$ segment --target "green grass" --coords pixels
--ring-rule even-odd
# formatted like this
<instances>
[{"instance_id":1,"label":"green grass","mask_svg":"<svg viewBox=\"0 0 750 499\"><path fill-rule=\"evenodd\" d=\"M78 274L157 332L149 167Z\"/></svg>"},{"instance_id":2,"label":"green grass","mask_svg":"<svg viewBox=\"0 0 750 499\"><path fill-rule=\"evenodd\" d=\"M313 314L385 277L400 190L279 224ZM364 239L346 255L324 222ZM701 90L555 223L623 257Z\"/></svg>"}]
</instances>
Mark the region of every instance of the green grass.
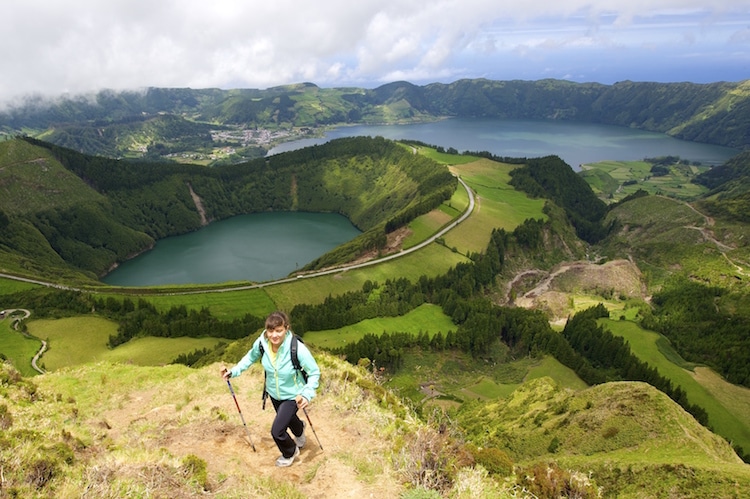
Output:
<instances>
[{"instance_id":1,"label":"green grass","mask_svg":"<svg viewBox=\"0 0 750 499\"><path fill-rule=\"evenodd\" d=\"M0 295L12 294L18 292L24 291L40 287L40 285L4 278L0 278ZM0 304L0 311L5 304Z\"/></svg>"},{"instance_id":2,"label":"green grass","mask_svg":"<svg viewBox=\"0 0 750 499\"><path fill-rule=\"evenodd\" d=\"M448 202L442 204L439 208L417 218L408 225L411 233L403 242L402 246L405 250L416 245L425 240L437 232L443 227L461 215L467 209L469 202L468 194L464 188L459 187Z\"/></svg>"},{"instance_id":3,"label":"green grass","mask_svg":"<svg viewBox=\"0 0 750 499\"><path fill-rule=\"evenodd\" d=\"M633 353L640 359L658 370L661 375L670 379L675 386L680 386L686 393L690 403L699 405L707 411L710 425L716 432L729 438L735 443L740 445L747 452L750 447L750 412L734 409L713 397L712 390L697 381L694 374L667 359L658 346L662 338L658 333L640 328L637 324L627 321L616 321L608 319L601 319L600 323L614 334L627 340Z\"/></svg>"},{"instance_id":4,"label":"green grass","mask_svg":"<svg viewBox=\"0 0 750 499\"><path fill-rule=\"evenodd\" d=\"M499 163L484 159L451 167L452 171L463 179L475 193L476 203L472 216L445 236L446 245L463 253L470 252L483 252L486 248L493 228L502 228L510 232L528 218L547 219L542 210L545 200L529 198L525 193L517 191L508 184L510 180L509 172L519 166Z\"/></svg>"},{"instance_id":5,"label":"green grass","mask_svg":"<svg viewBox=\"0 0 750 499\"><path fill-rule=\"evenodd\" d=\"M41 342L37 339L28 337L10 328L11 322L7 317L0 321L0 352L25 376L32 376L39 373L31 367L31 360L41 347Z\"/></svg>"},{"instance_id":6,"label":"green grass","mask_svg":"<svg viewBox=\"0 0 750 499\"><path fill-rule=\"evenodd\" d=\"M556 358L549 356L545 356L539 362L534 364L530 367L527 375L524 381L544 377L550 377L562 386L574 390L582 390L589 386L582 380L581 380L575 372L562 364Z\"/></svg>"},{"instance_id":7,"label":"green grass","mask_svg":"<svg viewBox=\"0 0 750 499\"><path fill-rule=\"evenodd\" d=\"M597 195L607 202L616 202L640 189L644 190L652 194L662 194L681 199L694 199L707 192L707 188L691 182L698 174L708 170L709 166L675 165L669 166L669 175L655 177L650 172L652 164L642 161L604 161L596 163L582 165L580 174L589 184Z\"/></svg>"},{"instance_id":8,"label":"green grass","mask_svg":"<svg viewBox=\"0 0 750 499\"><path fill-rule=\"evenodd\" d=\"M448 331L455 330L455 326L449 317L445 315L439 306L429 304L425 304L402 316L396 317L382 317L364 320L360 322L337 329L318 331L310 331L305 333L305 342L323 348L337 348L359 340L367 333L378 335L384 332L408 332L415 335L420 331L427 332L431 337L439 331L445 335Z\"/></svg>"},{"instance_id":9,"label":"green grass","mask_svg":"<svg viewBox=\"0 0 750 499\"><path fill-rule=\"evenodd\" d=\"M441 164L452 165L459 165L473 162L479 160L480 158L476 156L466 155L458 155L438 152L435 148L427 147L417 147L418 153L430 158Z\"/></svg>"},{"instance_id":10,"label":"green grass","mask_svg":"<svg viewBox=\"0 0 750 499\"><path fill-rule=\"evenodd\" d=\"M175 306L185 305L189 309L199 310L204 307L209 309L212 315L222 320L231 320L241 318L247 314L259 317L264 317L275 310L276 306L264 287L258 289L218 292L210 292L190 294L179 294L144 296L143 298L155 305L158 310L164 312Z\"/></svg>"},{"instance_id":11,"label":"green grass","mask_svg":"<svg viewBox=\"0 0 750 499\"><path fill-rule=\"evenodd\" d=\"M280 309L289 310L297 303L319 304L323 302L328 295L334 296L350 291L360 290L366 281L383 283L388 279L406 278L412 282L417 282L421 276L434 277L442 274L458 263L467 261L466 257L450 250L434 242L418 251L397 259L366 267L313 278L298 279L294 282L271 286L264 288L273 302Z\"/></svg>"},{"instance_id":12,"label":"green grass","mask_svg":"<svg viewBox=\"0 0 750 499\"><path fill-rule=\"evenodd\" d=\"M573 390L581 390L589 387L572 370L563 365L556 359L550 356L546 356L541 359L532 361L528 359L520 361L510 362L506 365L501 365L492 370L490 377L481 376L477 382L463 387L457 387L459 391L455 394L467 399L480 399L487 400L507 397L524 382L543 377L550 377L563 387ZM520 373L525 373L523 380L513 383L512 378Z\"/></svg>"},{"instance_id":13,"label":"green grass","mask_svg":"<svg viewBox=\"0 0 750 499\"><path fill-rule=\"evenodd\" d=\"M48 351L44 354L39 363L45 370L52 371L67 367L103 361L135 364L146 366L156 366L170 363L180 354L189 353L197 349L206 348L210 349L222 340L215 338L155 338L151 337L135 339L114 349L108 349L107 344L109 336L117 332L117 323L101 318L86 316L58 319L29 320L27 325L30 333L37 338L48 341Z\"/></svg>"},{"instance_id":14,"label":"green grass","mask_svg":"<svg viewBox=\"0 0 750 499\"><path fill-rule=\"evenodd\" d=\"M126 363L144 366L157 366L171 363L179 355L203 349L211 349L219 343L226 343L230 340L209 337L201 338L167 338L145 337L134 339L102 355L101 360L120 363Z\"/></svg>"},{"instance_id":15,"label":"green grass","mask_svg":"<svg viewBox=\"0 0 750 499\"><path fill-rule=\"evenodd\" d=\"M48 349L40 361L40 365L46 370L55 370L63 367L82 364L99 360L108 351L107 344L109 336L117 333L117 324L113 322L102 318L85 316L71 318L57 319L27 320L27 326L30 334L48 343Z\"/></svg>"},{"instance_id":16,"label":"green grass","mask_svg":"<svg viewBox=\"0 0 750 499\"><path fill-rule=\"evenodd\" d=\"M100 201L105 198L98 193L72 172L63 167L47 150L33 146L22 140L0 141L0 207L7 215L16 215L28 213L36 213L50 209L58 210L71 206L94 201Z\"/></svg>"}]
</instances>

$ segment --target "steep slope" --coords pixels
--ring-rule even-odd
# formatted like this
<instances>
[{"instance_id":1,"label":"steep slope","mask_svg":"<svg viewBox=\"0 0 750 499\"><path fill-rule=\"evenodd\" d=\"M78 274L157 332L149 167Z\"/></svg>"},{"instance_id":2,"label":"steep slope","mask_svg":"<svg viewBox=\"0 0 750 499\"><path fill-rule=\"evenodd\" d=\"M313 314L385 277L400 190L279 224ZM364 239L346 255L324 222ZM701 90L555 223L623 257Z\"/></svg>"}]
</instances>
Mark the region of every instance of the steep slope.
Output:
<instances>
[{"instance_id":1,"label":"steep slope","mask_svg":"<svg viewBox=\"0 0 750 499\"><path fill-rule=\"evenodd\" d=\"M701 426L660 392L642 383L612 383L575 393L558 389L548 378L528 382L503 401L469 407L458 416L468 439L497 455L512 455L517 471L507 479L493 466L498 460L485 460L481 468L473 464L488 453L472 445L465 446L447 435L462 432L447 419L437 428L424 423L364 371L320 352L317 357L325 375L318 396L307 410L315 431L309 428L307 444L291 468L279 469L273 465L278 453L269 434L273 411L262 412L260 400L261 373L255 367L232 382L248 429L244 429L226 383L219 376L220 363L195 370L176 365L151 368L99 363L23 380L9 365L0 366L0 460L3 472L0 493L26 497L80 497L82 491L91 497L326 497L428 497L426 487L454 497L518 497L519 490L538 490L525 479L539 468L589 477L575 489L587 498L600 486L603 497L663 496L667 489L675 497L739 497L750 490L750 466L741 463L726 443ZM655 480L667 474L669 481Z\"/></svg>"},{"instance_id":2,"label":"steep slope","mask_svg":"<svg viewBox=\"0 0 750 499\"><path fill-rule=\"evenodd\" d=\"M696 204L715 216L722 216L745 223L750 222L750 152L743 152L728 161L724 164L716 167L698 176L695 181L711 189L709 193Z\"/></svg>"},{"instance_id":3,"label":"steep slope","mask_svg":"<svg viewBox=\"0 0 750 499\"><path fill-rule=\"evenodd\" d=\"M664 394L646 383L634 382L605 383L577 392L562 389L547 377L526 382L505 400L464 406L457 418L475 445L505 449L516 461L527 462L541 458L556 461L563 467L587 471L597 484L604 487L604 497L739 497L750 491L750 466L742 462L725 441L702 426Z\"/></svg>"}]
</instances>

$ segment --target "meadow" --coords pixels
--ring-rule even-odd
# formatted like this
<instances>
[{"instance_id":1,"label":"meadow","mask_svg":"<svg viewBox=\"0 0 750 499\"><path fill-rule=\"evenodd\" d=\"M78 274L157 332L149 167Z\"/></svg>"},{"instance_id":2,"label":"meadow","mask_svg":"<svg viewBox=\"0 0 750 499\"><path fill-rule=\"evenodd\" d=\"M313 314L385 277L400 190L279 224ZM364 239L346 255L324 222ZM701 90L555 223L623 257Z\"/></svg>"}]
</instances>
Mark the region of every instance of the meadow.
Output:
<instances>
[{"instance_id":1,"label":"meadow","mask_svg":"<svg viewBox=\"0 0 750 499\"><path fill-rule=\"evenodd\" d=\"M707 166L677 164L669 166L667 175L655 176L651 173L652 164L644 161L603 161L597 163L581 165L582 175L599 197L607 202L617 202L640 189L652 194L660 194L679 199L689 200L694 199L707 192L708 188L691 182L697 175L711 168Z\"/></svg>"},{"instance_id":2,"label":"meadow","mask_svg":"<svg viewBox=\"0 0 750 499\"><path fill-rule=\"evenodd\" d=\"M31 367L31 360L41 347L41 343L38 339L26 336L21 333L16 331L11 328L11 320L8 316L0 320L0 352L16 366L23 376L32 376L38 373Z\"/></svg>"},{"instance_id":3,"label":"meadow","mask_svg":"<svg viewBox=\"0 0 750 499\"><path fill-rule=\"evenodd\" d=\"M305 342L325 349L340 348L350 343L356 342L366 334L380 335L384 332L407 332L416 336L419 332L427 333L430 338L440 331L444 335L449 331L455 331L455 327L449 316L445 315L439 306L430 304L423 304L405 315L396 317L380 317L366 320L340 328L331 330L311 331L306 333L304 337Z\"/></svg>"},{"instance_id":4,"label":"meadow","mask_svg":"<svg viewBox=\"0 0 750 499\"><path fill-rule=\"evenodd\" d=\"M48 347L39 366L48 371L54 371L62 368L104 361L147 366L157 366L171 363L178 355L198 349L211 349L222 340L215 338L138 338L113 349L108 348L107 343L109 336L117 332L117 323L102 318L89 316L81 316L72 318L31 320L28 324L29 334L47 341Z\"/></svg>"}]
</instances>

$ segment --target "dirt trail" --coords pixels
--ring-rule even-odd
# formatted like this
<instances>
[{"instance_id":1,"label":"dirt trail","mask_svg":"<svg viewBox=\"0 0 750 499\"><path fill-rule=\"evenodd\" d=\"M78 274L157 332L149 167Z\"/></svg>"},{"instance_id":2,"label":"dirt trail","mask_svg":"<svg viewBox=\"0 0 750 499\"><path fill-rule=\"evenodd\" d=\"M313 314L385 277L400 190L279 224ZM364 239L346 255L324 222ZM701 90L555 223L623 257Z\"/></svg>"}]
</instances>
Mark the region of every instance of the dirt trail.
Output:
<instances>
[{"instance_id":1,"label":"dirt trail","mask_svg":"<svg viewBox=\"0 0 750 499\"><path fill-rule=\"evenodd\" d=\"M246 388L252 384L245 381L233 385L256 451L249 445L246 433L229 391L193 400L181 407L175 403L164 404L164 392L154 388L128 393L128 400L100 414L92 424L105 429L107 439L124 448L141 448L153 451L161 449L181 458L192 454L206 461L213 495L242 489L255 478L278 483L288 482L307 498L397 498L403 490L396 477L385 479L381 474L389 453L373 429L354 411L335 407L335 401L324 397L314 400L307 411L322 445L321 449L312 430L307 428L307 443L291 467L281 469L274 465L279 452L270 434L274 412L269 403L265 411L261 410L260 394L250 398ZM370 467L379 470L370 477L360 471ZM249 490L248 497L257 496Z\"/></svg>"}]
</instances>

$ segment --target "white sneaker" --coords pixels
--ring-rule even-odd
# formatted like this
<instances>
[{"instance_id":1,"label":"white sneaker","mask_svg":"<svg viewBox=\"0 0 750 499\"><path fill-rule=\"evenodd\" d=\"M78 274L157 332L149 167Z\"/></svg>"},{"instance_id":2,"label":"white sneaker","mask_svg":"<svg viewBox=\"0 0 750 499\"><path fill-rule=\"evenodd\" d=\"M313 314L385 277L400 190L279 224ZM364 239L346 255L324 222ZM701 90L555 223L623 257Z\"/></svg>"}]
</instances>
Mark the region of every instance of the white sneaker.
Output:
<instances>
[{"instance_id":1,"label":"white sneaker","mask_svg":"<svg viewBox=\"0 0 750 499\"><path fill-rule=\"evenodd\" d=\"M306 442L305 430L306 428L306 424L303 420L303 431L300 436L296 436L295 439L296 444L299 449L303 448L305 446Z\"/></svg>"},{"instance_id":2,"label":"white sneaker","mask_svg":"<svg viewBox=\"0 0 750 499\"><path fill-rule=\"evenodd\" d=\"M288 458L283 457L283 455L276 459L276 466L279 467L287 467L291 465L296 457L298 457L300 453L299 448L295 448L295 452L294 455Z\"/></svg>"}]
</instances>

